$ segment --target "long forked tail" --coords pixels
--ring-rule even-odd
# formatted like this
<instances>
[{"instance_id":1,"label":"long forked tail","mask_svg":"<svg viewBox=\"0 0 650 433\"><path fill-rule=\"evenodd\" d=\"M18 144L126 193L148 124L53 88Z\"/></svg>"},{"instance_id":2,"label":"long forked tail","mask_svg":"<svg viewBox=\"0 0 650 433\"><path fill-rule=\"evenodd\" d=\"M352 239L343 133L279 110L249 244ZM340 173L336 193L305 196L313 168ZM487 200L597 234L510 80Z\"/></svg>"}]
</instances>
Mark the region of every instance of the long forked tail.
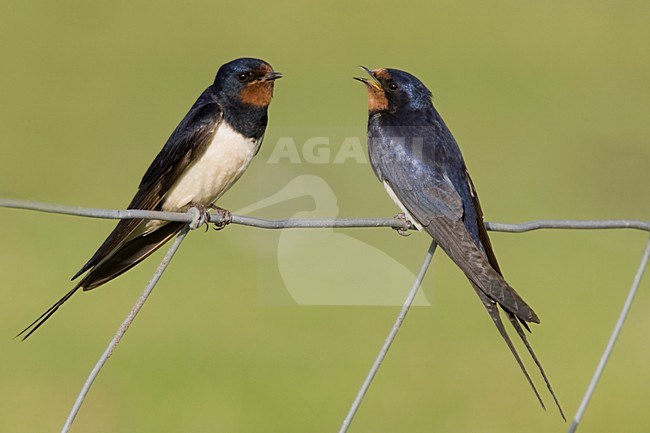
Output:
<instances>
[{"instance_id":1,"label":"long forked tail","mask_svg":"<svg viewBox=\"0 0 650 433\"><path fill-rule=\"evenodd\" d=\"M502 337L510 350L532 389L535 395L543 408L546 409L542 399L537 389L531 379L502 322L497 304L484 293L477 285L470 281L475 291L479 297ZM538 368L561 416L566 422L566 417L557 397L545 372L539 360L528 341L521 324L516 316L508 310L504 310L504 312L515 329L518 335L524 344L534 362Z\"/></svg>"},{"instance_id":2,"label":"long forked tail","mask_svg":"<svg viewBox=\"0 0 650 433\"><path fill-rule=\"evenodd\" d=\"M499 314L499 307L503 309L539 369L561 415L566 420L564 413L537 356L535 354L524 333L523 328L529 331L528 323L540 323L539 318L532 309L503 278L482 220L477 220L481 245L477 245L466 229L462 221L450 221L444 218L437 218L425 229L435 239L453 261L463 270L517 362L539 401L544 406L538 391L534 385L504 326Z\"/></svg>"},{"instance_id":3,"label":"long forked tail","mask_svg":"<svg viewBox=\"0 0 650 433\"><path fill-rule=\"evenodd\" d=\"M47 321L58 309L64 303L77 291L81 288L85 291L93 289L115 278L135 266L154 252L181 230L185 223L181 222L174 222L165 225L159 229L149 234L139 236L127 242L112 253L103 261L93 267L74 288L67 293L51 307L15 337L23 336L22 340L26 339Z\"/></svg>"},{"instance_id":4,"label":"long forked tail","mask_svg":"<svg viewBox=\"0 0 650 433\"><path fill-rule=\"evenodd\" d=\"M17 334L15 338L22 336L23 341L29 337L33 333L41 326L57 311L59 307L69 299L81 286L78 283L74 288L67 293L51 307L18 334Z\"/></svg>"},{"instance_id":5,"label":"long forked tail","mask_svg":"<svg viewBox=\"0 0 650 433\"><path fill-rule=\"evenodd\" d=\"M539 393L525 367L504 326L500 316L497 304L491 299L474 283L470 280L471 284L494 323L502 337L506 343L529 384L543 409L546 409L545 405Z\"/></svg>"},{"instance_id":6,"label":"long forked tail","mask_svg":"<svg viewBox=\"0 0 650 433\"><path fill-rule=\"evenodd\" d=\"M534 352L523 330L521 325L516 316L506 310L504 310L514 328L527 349L531 357L538 368L542 376L547 388L551 395L564 421L566 421L566 417L561 406L554 390L538 358Z\"/></svg>"}]
</instances>

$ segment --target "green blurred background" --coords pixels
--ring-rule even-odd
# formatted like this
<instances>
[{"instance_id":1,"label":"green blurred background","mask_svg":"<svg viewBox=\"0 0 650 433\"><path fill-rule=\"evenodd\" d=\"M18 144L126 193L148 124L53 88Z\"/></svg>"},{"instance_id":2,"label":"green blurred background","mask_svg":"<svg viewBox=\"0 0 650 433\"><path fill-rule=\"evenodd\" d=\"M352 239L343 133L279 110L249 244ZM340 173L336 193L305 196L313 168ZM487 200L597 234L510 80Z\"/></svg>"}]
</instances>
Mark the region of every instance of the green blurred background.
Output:
<instances>
[{"instance_id":1,"label":"green blurred background","mask_svg":"<svg viewBox=\"0 0 650 433\"><path fill-rule=\"evenodd\" d=\"M297 127L307 135L365 134L366 94L350 77L360 73L356 66L403 68L416 74L434 91L434 101L462 147L489 221L514 222L545 218L650 218L650 127L648 106L650 99L650 3L642 1L351 2L88 2L38 1L0 3L0 133L0 195L89 207L122 208L128 203L144 170L220 64L240 56L261 56L286 75L277 84L265 145L243 178L219 203L235 210L265 197L299 174L314 174L325 180L336 194L339 217L390 216L397 212L366 164L267 164L279 136ZM394 307L306 306L268 300L265 294L284 291L274 253L280 234L235 226L220 232L195 232L188 238L140 316L95 383L71 431L80 432L332 432L337 430L398 309ZM11 338L70 288L69 280L109 232L115 222L1 209L0 294L0 432L57 432L91 367L151 275L161 254L97 291L78 295L25 344ZM542 411L464 277L439 253L422 289L434 306L413 309L349 432L559 432L567 430L543 389L550 410ZM526 234L492 234L495 248L508 278L543 318L531 339L569 416L575 412L631 282L647 236L633 231L545 231ZM646 278L613 357L580 429L586 432L650 431L647 397L650 384L649 284ZM423 234L402 238L387 229L339 231L383 250L414 272L419 266L429 241ZM342 256L372 283L373 264L366 256L346 257L346 252L306 245L304 252L334 273ZM290 216L315 204L304 197L255 213L267 217ZM341 140L332 138L333 154Z\"/></svg>"}]
</instances>

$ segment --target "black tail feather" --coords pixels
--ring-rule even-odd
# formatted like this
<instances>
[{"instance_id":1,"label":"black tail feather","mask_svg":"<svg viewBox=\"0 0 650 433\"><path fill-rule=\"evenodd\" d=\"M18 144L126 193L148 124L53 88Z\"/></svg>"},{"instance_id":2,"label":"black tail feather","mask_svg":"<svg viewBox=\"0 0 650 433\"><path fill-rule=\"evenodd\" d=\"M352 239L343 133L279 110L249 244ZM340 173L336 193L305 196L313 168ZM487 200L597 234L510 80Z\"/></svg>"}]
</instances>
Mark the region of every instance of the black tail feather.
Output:
<instances>
[{"instance_id":1,"label":"black tail feather","mask_svg":"<svg viewBox=\"0 0 650 433\"><path fill-rule=\"evenodd\" d=\"M119 247L119 249L110 255L103 261L94 266L83 278L79 284L86 291L93 289L113 279L127 271L145 259L153 253L181 230L186 223L182 222L170 222L150 233L141 235L127 242Z\"/></svg>"},{"instance_id":2,"label":"black tail feather","mask_svg":"<svg viewBox=\"0 0 650 433\"><path fill-rule=\"evenodd\" d=\"M505 311L509 319L528 351L537 366L550 393L564 421L566 421L566 417L556 395L546 374L539 360L533 350L527 339L525 334L518 320L511 312Z\"/></svg>"},{"instance_id":3,"label":"black tail feather","mask_svg":"<svg viewBox=\"0 0 650 433\"><path fill-rule=\"evenodd\" d=\"M24 341L48 320L58 309L64 303L81 287L78 283L74 288L67 293L51 307L47 310L33 322L14 337L17 338L21 336L21 335L25 334L22 339Z\"/></svg>"},{"instance_id":4,"label":"black tail feather","mask_svg":"<svg viewBox=\"0 0 650 433\"><path fill-rule=\"evenodd\" d=\"M152 233L135 238L121 246L103 261L95 265L77 285L15 337L23 336L22 340L26 339L47 321L58 309L64 303L80 288L86 291L97 287L115 278L130 269L150 255L182 229L185 223L180 222L176 223L169 223Z\"/></svg>"},{"instance_id":5,"label":"black tail feather","mask_svg":"<svg viewBox=\"0 0 650 433\"><path fill-rule=\"evenodd\" d=\"M478 295L491 318L505 342L509 348L516 361L533 391L540 404L544 410L546 409L545 405L540 395L524 365L505 328L501 319L498 308L496 303L485 294L477 285L470 281L474 289ZM522 331L520 327L518 331Z\"/></svg>"}]
</instances>

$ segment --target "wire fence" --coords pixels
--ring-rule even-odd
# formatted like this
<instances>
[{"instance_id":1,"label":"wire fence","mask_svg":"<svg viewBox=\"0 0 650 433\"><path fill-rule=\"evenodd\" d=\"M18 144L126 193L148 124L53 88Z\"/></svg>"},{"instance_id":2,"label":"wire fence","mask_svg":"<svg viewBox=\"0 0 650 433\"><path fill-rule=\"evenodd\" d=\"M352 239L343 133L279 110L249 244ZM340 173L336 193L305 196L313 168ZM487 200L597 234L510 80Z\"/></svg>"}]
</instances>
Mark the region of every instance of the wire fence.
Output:
<instances>
[{"instance_id":1,"label":"wire fence","mask_svg":"<svg viewBox=\"0 0 650 433\"><path fill-rule=\"evenodd\" d=\"M195 207L184 213L131 210L113 210L68 206L4 198L0 198L1 207L106 219L151 219L187 223L186 227L179 233L140 296L88 376L62 428L61 433L68 432L92 384L132 323L190 230L198 228L201 223L201 214ZM219 214L210 214L209 222L219 225L234 224L266 229L368 228L386 227L398 230L409 230L413 229L407 221L395 218L312 219L296 219L272 220L236 215L227 218ZM430 264L437 245L432 241L420 270L388 335L359 390L338 433L346 433L405 318ZM577 430L618 338L650 259L650 243L649 239L625 302L599 363L569 428L568 432L573 433ZM650 221L632 220L538 220L519 224L493 223L486 222L487 229L491 231L519 233L543 229L632 229L650 232Z\"/></svg>"}]
</instances>

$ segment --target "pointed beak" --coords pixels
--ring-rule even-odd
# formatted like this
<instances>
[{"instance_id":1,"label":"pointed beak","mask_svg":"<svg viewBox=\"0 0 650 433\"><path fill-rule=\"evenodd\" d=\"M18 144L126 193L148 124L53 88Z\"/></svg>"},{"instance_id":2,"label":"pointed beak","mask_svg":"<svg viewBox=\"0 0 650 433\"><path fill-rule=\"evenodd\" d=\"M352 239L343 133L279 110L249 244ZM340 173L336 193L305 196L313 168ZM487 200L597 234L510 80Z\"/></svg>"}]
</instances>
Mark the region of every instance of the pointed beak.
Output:
<instances>
[{"instance_id":1,"label":"pointed beak","mask_svg":"<svg viewBox=\"0 0 650 433\"><path fill-rule=\"evenodd\" d=\"M271 71L263 76L261 79L263 81L273 81L275 80L283 77L282 73L274 71Z\"/></svg>"},{"instance_id":2,"label":"pointed beak","mask_svg":"<svg viewBox=\"0 0 650 433\"><path fill-rule=\"evenodd\" d=\"M371 79L369 79L358 77L352 77L356 80L361 82L370 87L372 87L378 90L382 90L381 85L372 72L372 71L367 68L363 66L360 66L361 69L365 71L369 76L370 74Z\"/></svg>"}]
</instances>

